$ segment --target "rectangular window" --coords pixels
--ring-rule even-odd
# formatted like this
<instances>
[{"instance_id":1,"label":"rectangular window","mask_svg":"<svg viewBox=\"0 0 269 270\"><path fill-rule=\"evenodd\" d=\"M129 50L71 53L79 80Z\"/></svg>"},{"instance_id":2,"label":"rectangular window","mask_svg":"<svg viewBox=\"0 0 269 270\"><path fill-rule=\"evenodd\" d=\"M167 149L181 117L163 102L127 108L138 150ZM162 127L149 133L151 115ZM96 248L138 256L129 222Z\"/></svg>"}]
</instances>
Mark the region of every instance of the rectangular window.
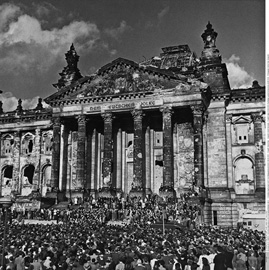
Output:
<instances>
[{"instance_id":1,"label":"rectangular window","mask_svg":"<svg viewBox=\"0 0 269 270\"><path fill-rule=\"evenodd\" d=\"M214 210L213 213L213 225L218 225L217 215L217 211Z\"/></svg>"},{"instance_id":2,"label":"rectangular window","mask_svg":"<svg viewBox=\"0 0 269 270\"><path fill-rule=\"evenodd\" d=\"M248 226L252 226L252 221L248 221Z\"/></svg>"},{"instance_id":3,"label":"rectangular window","mask_svg":"<svg viewBox=\"0 0 269 270\"><path fill-rule=\"evenodd\" d=\"M250 142L248 140L249 135L248 132L249 128L248 124L238 124L237 127L237 143L246 143Z\"/></svg>"},{"instance_id":4,"label":"rectangular window","mask_svg":"<svg viewBox=\"0 0 269 270\"><path fill-rule=\"evenodd\" d=\"M155 132L155 141L154 145L157 147L162 147L163 145L163 133L161 132Z\"/></svg>"}]
</instances>

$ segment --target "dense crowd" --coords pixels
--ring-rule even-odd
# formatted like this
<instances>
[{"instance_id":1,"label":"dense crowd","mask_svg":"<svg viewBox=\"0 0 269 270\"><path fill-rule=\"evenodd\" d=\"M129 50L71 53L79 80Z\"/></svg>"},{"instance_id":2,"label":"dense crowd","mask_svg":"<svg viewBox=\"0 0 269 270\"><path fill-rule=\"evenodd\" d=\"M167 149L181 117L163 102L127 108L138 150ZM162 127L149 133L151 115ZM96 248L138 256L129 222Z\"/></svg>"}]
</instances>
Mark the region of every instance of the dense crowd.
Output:
<instances>
[{"instance_id":1,"label":"dense crowd","mask_svg":"<svg viewBox=\"0 0 269 270\"><path fill-rule=\"evenodd\" d=\"M116 205L106 205L106 201L91 201L80 206L63 210L45 210L38 212L39 218L46 217L59 220L57 224L46 225L38 224L23 224L23 222L11 222L8 226L7 238L4 261L8 270L48 270L52 269L67 270L87 270L92 269L125 270L123 269L146 270L164 269L171 270L190 270L195 269L208 270L241 269L256 270L265 269L265 236L263 232L255 231L246 229L218 228L210 226L196 226L195 229L191 228L180 229L168 228L163 232L161 227L157 229L151 225L160 219L165 214L162 210L163 204L155 203L130 202L121 207ZM166 211L167 219L171 216L176 219L188 205L166 204ZM124 219L128 218L131 222L120 227L107 222L120 218ZM0 236L3 240L3 223Z\"/></svg>"}]
</instances>

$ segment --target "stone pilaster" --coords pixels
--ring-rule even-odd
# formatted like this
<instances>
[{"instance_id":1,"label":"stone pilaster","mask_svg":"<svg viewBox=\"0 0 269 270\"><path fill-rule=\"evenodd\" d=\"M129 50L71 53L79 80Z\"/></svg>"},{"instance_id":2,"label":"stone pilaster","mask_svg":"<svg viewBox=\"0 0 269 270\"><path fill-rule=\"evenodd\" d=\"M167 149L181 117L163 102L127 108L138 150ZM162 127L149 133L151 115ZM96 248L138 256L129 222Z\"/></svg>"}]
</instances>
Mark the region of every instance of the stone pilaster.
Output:
<instances>
[{"instance_id":1,"label":"stone pilaster","mask_svg":"<svg viewBox=\"0 0 269 270\"><path fill-rule=\"evenodd\" d=\"M262 114L258 113L253 113L252 116L253 121L254 125L254 140L256 148L255 159L255 163L256 183L256 191L260 189L264 189L265 187L265 170L264 165L265 167L264 156L263 144L262 127L262 123L263 119Z\"/></svg>"},{"instance_id":2,"label":"stone pilaster","mask_svg":"<svg viewBox=\"0 0 269 270\"><path fill-rule=\"evenodd\" d=\"M85 148L86 142L85 144L86 134L86 124L87 120L85 115L80 115L77 117L78 127L78 131L77 136L78 134L77 149L77 188L79 189L83 189L85 184L85 152L86 154Z\"/></svg>"},{"instance_id":3,"label":"stone pilaster","mask_svg":"<svg viewBox=\"0 0 269 270\"><path fill-rule=\"evenodd\" d=\"M101 115L104 121L104 145L103 156L102 173L103 187L101 192L99 195L103 197L109 197L112 195L111 192L111 186L112 180L111 178L112 164L112 123L113 117L111 112L106 112Z\"/></svg>"},{"instance_id":4,"label":"stone pilaster","mask_svg":"<svg viewBox=\"0 0 269 270\"><path fill-rule=\"evenodd\" d=\"M198 105L196 106L192 106L191 108L193 112L193 116L194 136L194 180L195 184L199 187L204 185L203 164L203 149L202 132L203 112L204 109L202 105Z\"/></svg>"},{"instance_id":5,"label":"stone pilaster","mask_svg":"<svg viewBox=\"0 0 269 270\"><path fill-rule=\"evenodd\" d=\"M22 178L20 182L20 141L21 141L19 132L14 132L14 139L13 158L13 181L15 182L15 186L14 190L16 193L20 193L21 192L22 184Z\"/></svg>"},{"instance_id":6,"label":"stone pilaster","mask_svg":"<svg viewBox=\"0 0 269 270\"><path fill-rule=\"evenodd\" d=\"M162 108L161 107L163 126L163 166L164 164L163 171L163 185L160 189L160 193L162 196L169 197L174 197L175 193L174 189L173 172L173 150L172 122L172 114L173 112L171 107L170 106L166 106Z\"/></svg>"},{"instance_id":7,"label":"stone pilaster","mask_svg":"<svg viewBox=\"0 0 269 270\"><path fill-rule=\"evenodd\" d=\"M233 165L232 150L232 137L231 133L232 125L232 114L226 114L226 131L227 149L227 167L228 181L227 185L229 189L232 189L233 187Z\"/></svg>"},{"instance_id":8,"label":"stone pilaster","mask_svg":"<svg viewBox=\"0 0 269 270\"><path fill-rule=\"evenodd\" d=\"M34 190L37 190L41 184L41 180L40 163L41 145L41 132L40 128L36 128L35 131L35 148L36 164L35 172L33 180Z\"/></svg>"},{"instance_id":9,"label":"stone pilaster","mask_svg":"<svg viewBox=\"0 0 269 270\"><path fill-rule=\"evenodd\" d=\"M53 119L53 143L52 160L51 181L51 185L54 190L57 189L58 189L59 184L59 180L60 162L60 140L61 124L60 117L57 117Z\"/></svg>"}]
</instances>

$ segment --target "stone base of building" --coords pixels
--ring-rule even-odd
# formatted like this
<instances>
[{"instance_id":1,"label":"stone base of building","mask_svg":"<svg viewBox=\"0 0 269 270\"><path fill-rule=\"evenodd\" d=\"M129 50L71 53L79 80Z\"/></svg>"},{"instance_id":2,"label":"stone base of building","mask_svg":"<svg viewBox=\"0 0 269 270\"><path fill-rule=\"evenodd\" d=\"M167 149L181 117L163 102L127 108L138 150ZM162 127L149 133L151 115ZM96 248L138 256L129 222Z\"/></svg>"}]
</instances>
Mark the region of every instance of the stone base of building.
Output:
<instances>
[{"instance_id":1,"label":"stone base of building","mask_svg":"<svg viewBox=\"0 0 269 270\"><path fill-rule=\"evenodd\" d=\"M116 190L115 190L110 187L103 187L99 190L98 195L98 197L101 198L114 198L116 194Z\"/></svg>"},{"instance_id":2,"label":"stone base of building","mask_svg":"<svg viewBox=\"0 0 269 270\"><path fill-rule=\"evenodd\" d=\"M176 193L173 187L174 186L162 186L159 190L159 195L163 198L167 199L171 198L175 198L176 197Z\"/></svg>"},{"instance_id":3,"label":"stone base of building","mask_svg":"<svg viewBox=\"0 0 269 270\"><path fill-rule=\"evenodd\" d=\"M132 198L144 198L145 196L145 190L143 188L137 187L133 187L130 191L129 193L129 197Z\"/></svg>"}]
</instances>

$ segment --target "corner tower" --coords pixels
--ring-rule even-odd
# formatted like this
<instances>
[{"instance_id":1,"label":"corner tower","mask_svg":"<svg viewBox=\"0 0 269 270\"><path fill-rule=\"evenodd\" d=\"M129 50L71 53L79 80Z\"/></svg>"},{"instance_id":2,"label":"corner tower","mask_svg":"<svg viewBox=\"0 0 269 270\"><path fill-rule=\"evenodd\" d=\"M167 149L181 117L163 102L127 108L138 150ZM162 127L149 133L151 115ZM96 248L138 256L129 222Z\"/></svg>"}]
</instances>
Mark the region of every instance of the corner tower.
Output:
<instances>
[{"instance_id":1,"label":"corner tower","mask_svg":"<svg viewBox=\"0 0 269 270\"><path fill-rule=\"evenodd\" d=\"M230 87L228 79L228 74L226 64L222 63L222 59L218 49L216 47L216 40L218 33L214 31L210 22L207 23L206 29L201 36L203 40L204 44L204 48L201 54L200 63L198 67L204 81L210 86L213 96L216 95L230 92Z\"/></svg>"},{"instance_id":2,"label":"corner tower","mask_svg":"<svg viewBox=\"0 0 269 270\"><path fill-rule=\"evenodd\" d=\"M227 163L227 151L226 128L226 107L229 101L231 91L228 79L228 74L226 64L222 62L221 56L218 49L216 47L216 39L218 35L214 30L209 21L202 36L204 44L204 48L202 52L198 69L201 77L209 86L211 90L211 99L210 104L205 114L203 130L204 158L204 182L205 182L212 201L211 207L207 208L210 210L205 215L205 223L212 223L212 212L213 214L213 224L215 224L215 219L218 219L218 225L232 226L232 212L227 214L224 210L227 205L227 209L231 209L231 194L228 186ZM214 212L218 214L217 218L214 216Z\"/></svg>"}]
</instances>

